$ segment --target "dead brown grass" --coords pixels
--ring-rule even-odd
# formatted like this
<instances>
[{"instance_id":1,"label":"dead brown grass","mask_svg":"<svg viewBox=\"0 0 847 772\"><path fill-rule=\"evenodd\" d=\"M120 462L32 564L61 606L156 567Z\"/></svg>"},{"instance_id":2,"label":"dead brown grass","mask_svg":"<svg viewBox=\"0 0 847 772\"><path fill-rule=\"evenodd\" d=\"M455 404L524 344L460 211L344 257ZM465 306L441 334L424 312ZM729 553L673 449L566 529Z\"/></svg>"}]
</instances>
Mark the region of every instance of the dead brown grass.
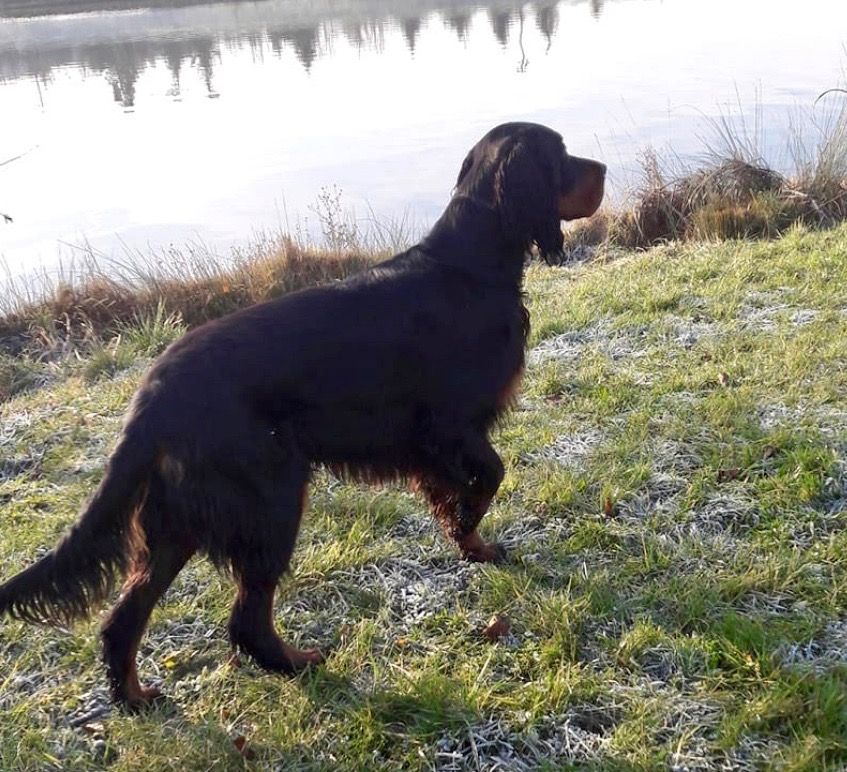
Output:
<instances>
[{"instance_id":1,"label":"dead brown grass","mask_svg":"<svg viewBox=\"0 0 847 772\"><path fill-rule=\"evenodd\" d=\"M569 229L566 234L567 247L608 245L629 249L644 249L672 240L715 240L739 238L776 238L794 224L828 227L847 218L847 176L831 176L819 172L788 179L765 166L737 158L724 159L714 165L675 177L667 177L661 172L654 154L647 154L644 159L644 183L633 195L630 205L619 211L602 210L593 217Z\"/></svg>"},{"instance_id":2,"label":"dead brown grass","mask_svg":"<svg viewBox=\"0 0 847 772\"><path fill-rule=\"evenodd\" d=\"M366 249L334 249L304 246L285 235L257 240L249 249L236 252L226 260L200 250L173 251L152 259L136 255L120 264L105 264L89 253L82 269L71 278L41 281L35 291L31 285L11 293L12 300L0 317L0 354L46 358L67 354L78 343L95 339L107 340L135 320L155 314L160 307L176 316L189 328L243 307L299 289L342 279L367 267L385 256L382 252Z\"/></svg>"},{"instance_id":3,"label":"dead brown grass","mask_svg":"<svg viewBox=\"0 0 847 772\"><path fill-rule=\"evenodd\" d=\"M758 113L752 130L742 120L738 126L725 116L713 122L714 145L708 146L706 160L694 169L682 167L667 171L654 151L648 150L641 157L641 179L626 205L617 210L602 210L591 219L578 223L566 232L566 247L572 251L589 246L610 246L628 249L643 249L672 240L710 240L777 237L796 224L826 228L847 219L847 106L846 102L826 114L821 123L807 115L819 132L816 144L795 136L789 146L793 162L790 173L783 175L769 167L761 157L761 118Z\"/></svg>"}]
</instances>

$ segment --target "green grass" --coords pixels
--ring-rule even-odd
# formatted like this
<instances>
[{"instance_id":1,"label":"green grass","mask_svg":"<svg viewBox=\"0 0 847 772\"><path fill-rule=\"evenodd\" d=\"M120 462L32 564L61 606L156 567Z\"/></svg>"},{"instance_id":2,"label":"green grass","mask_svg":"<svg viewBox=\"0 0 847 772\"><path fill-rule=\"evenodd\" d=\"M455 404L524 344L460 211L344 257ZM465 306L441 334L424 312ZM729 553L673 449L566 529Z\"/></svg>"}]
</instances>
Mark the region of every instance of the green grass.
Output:
<instances>
[{"instance_id":1,"label":"green grass","mask_svg":"<svg viewBox=\"0 0 847 772\"><path fill-rule=\"evenodd\" d=\"M584 769L840 769L847 763L847 497L847 227L818 232L795 228L778 241L672 245L567 269L530 267L527 282L533 326L529 366L520 403L495 434L508 474L482 530L508 545L512 561L499 567L463 564L437 533L420 501L400 487L368 488L317 474L292 573L280 587L275 618L287 640L328 650L327 664L294 680L267 675L247 661L231 664L224 630L233 587L200 559L189 564L156 612L139 660L143 679L160 681L171 702L138 718L109 711L94 620L68 632L0 622L0 769L487 769L500 760L501 768ZM100 475L126 405L152 356L183 330L181 320L153 307L148 314L117 326L111 338L82 346L74 362L0 360L0 384L28 381L0 410L0 575L8 576L54 543ZM480 633L495 612L509 617L512 632L494 645Z\"/></svg>"}]
</instances>

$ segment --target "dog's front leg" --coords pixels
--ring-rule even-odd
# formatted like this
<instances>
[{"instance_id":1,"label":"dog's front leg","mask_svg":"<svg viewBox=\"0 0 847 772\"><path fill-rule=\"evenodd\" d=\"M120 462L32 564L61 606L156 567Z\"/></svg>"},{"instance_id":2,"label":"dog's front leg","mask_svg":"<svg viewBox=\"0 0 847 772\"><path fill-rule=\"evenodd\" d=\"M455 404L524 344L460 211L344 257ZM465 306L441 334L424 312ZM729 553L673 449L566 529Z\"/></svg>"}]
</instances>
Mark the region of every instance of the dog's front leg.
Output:
<instances>
[{"instance_id":1,"label":"dog's front leg","mask_svg":"<svg viewBox=\"0 0 847 772\"><path fill-rule=\"evenodd\" d=\"M502 560L505 554L500 546L485 542L476 530L503 479L504 467L497 453L484 435L470 434L460 439L439 444L445 451L428 459L427 469L415 478L415 486L429 501L431 510L446 536L457 544L463 557L477 562L493 562Z\"/></svg>"}]
</instances>

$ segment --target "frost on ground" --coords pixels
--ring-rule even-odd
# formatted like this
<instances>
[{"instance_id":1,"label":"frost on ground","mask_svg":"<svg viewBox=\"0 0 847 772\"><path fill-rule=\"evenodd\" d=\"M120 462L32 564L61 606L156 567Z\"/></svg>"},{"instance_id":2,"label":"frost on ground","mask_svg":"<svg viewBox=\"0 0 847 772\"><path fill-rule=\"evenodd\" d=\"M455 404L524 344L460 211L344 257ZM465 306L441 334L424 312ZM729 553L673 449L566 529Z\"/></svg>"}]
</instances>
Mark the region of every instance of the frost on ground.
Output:
<instances>
[{"instance_id":1,"label":"frost on ground","mask_svg":"<svg viewBox=\"0 0 847 772\"><path fill-rule=\"evenodd\" d=\"M22 410L24 411L10 412L0 419L0 448L10 446L15 442L16 438L22 430L30 427L34 421L40 420L41 416L36 416L30 411Z\"/></svg>"},{"instance_id":2,"label":"frost on ground","mask_svg":"<svg viewBox=\"0 0 847 772\"><path fill-rule=\"evenodd\" d=\"M538 450L525 454L524 459L531 462L546 461L553 461L564 466L578 469L583 468L587 460L602 441L603 436L598 429L589 428L582 431L571 434L559 436L552 442Z\"/></svg>"},{"instance_id":3,"label":"frost on ground","mask_svg":"<svg viewBox=\"0 0 847 772\"><path fill-rule=\"evenodd\" d=\"M0 459L0 482L11 479L20 475L37 471L43 458L43 451L35 450L31 453L27 454L17 454L13 456Z\"/></svg>"},{"instance_id":4,"label":"frost on ground","mask_svg":"<svg viewBox=\"0 0 847 772\"><path fill-rule=\"evenodd\" d=\"M747 735L731 750L716 749L713 744L722 715L722 706L709 698L668 689L662 682L640 677L634 684L617 684L605 705L575 705L563 713L546 715L532 723L521 725L520 717L513 719L492 715L455 730L443 732L426 758L429 768L438 772L463 772L470 770L497 772L551 769L570 764L603 766L604 762L615 768L614 735L628 704L646 702L654 706L658 724L651 728L658 740L669 748L668 768L674 770L734 770L745 772L761 769L780 747L777 743L763 741Z\"/></svg>"},{"instance_id":5,"label":"frost on ground","mask_svg":"<svg viewBox=\"0 0 847 772\"><path fill-rule=\"evenodd\" d=\"M825 405L813 405L801 403L791 406L778 402L760 405L757 410L757 414L761 428L765 431L771 431L780 428L795 429L799 425L806 425L820 431L823 435L839 440L847 436L847 411Z\"/></svg>"},{"instance_id":6,"label":"frost on ground","mask_svg":"<svg viewBox=\"0 0 847 772\"><path fill-rule=\"evenodd\" d=\"M816 320L820 313L817 309L801 308L781 304L774 306L762 308L742 307L738 317L745 328L757 331L772 331L778 328L782 322L794 327L802 327Z\"/></svg>"},{"instance_id":7,"label":"frost on ground","mask_svg":"<svg viewBox=\"0 0 847 772\"><path fill-rule=\"evenodd\" d=\"M789 407L781 403L759 405L757 410L759 423L763 431L771 431L782 426L788 426L795 425L800 422L805 418L806 412L802 407Z\"/></svg>"},{"instance_id":8,"label":"frost on ground","mask_svg":"<svg viewBox=\"0 0 847 772\"><path fill-rule=\"evenodd\" d=\"M440 559L422 561L397 558L367 565L360 569L357 583L377 591L384 599L385 604L391 613L393 629L407 632L425 620L445 611L454 611L466 592L472 580L480 571L481 565L457 560L452 556Z\"/></svg>"},{"instance_id":9,"label":"frost on ground","mask_svg":"<svg viewBox=\"0 0 847 772\"><path fill-rule=\"evenodd\" d=\"M529 363L535 364L553 360L564 362L575 361L587 353L599 353L614 361L642 358L648 354L651 332L660 331L660 336L653 342L666 348L668 344L688 350L701 341L718 337L722 333L719 323L699 315L688 317L669 315L650 325L615 326L609 318L603 318L581 329L568 331L544 340L529 353Z\"/></svg>"},{"instance_id":10,"label":"frost on ground","mask_svg":"<svg viewBox=\"0 0 847 772\"><path fill-rule=\"evenodd\" d=\"M776 329L780 319L786 316L791 307L783 303L776 304L762 307L744 305L740 308L737 316L742 325L747 329L758 331L772 331Z\"/></svg>"},{"instance_id":11,"label":"frost on ground","mask_svg":"<svg viewBox=\"0 0 847 772\"><path fill-rule=\"evenodd\" d=\"M670 315L663 320L668 331L667 340L671 343L686 349L690 349L698 343L705 339L713 339L721 335L721 329L718 323L698 316L689 318L674 315Z\"/></svg>"},{"instance_id":12,"label":"frost on ground","mask_svg":"<svg viewBox=\"0 0 847 772\"><path fill-rule=\"evenodd\" d=\"M702 466L702 458L693 445L663 438L659 438L656 442L653 449L653 465L656 474L678 477L690 474Z\"/></svg>"},{"instance_id":13,"label":"frost on ground","mask_svg":"<svg viewBox=\"0 0 847 772\"><path fill-rule=\"evenodd\" d=\"M570 331L546 339L530 351L528 360L531 365L553 360L560 361L573 361L592 351L600 353L614 360L629 358L639 358L646 355L646 338L648 330L647 326L615 328L609 319L602 319L582 329Z\"/></svg>"},{"instance_id":14,"label":"frost on ground","mask_svg":"<svg viewBox=\"0 0 847 772\"><path fill-rule=\"evenodd\" d=\"M780 653L782 663L786 666L804 670L811 670L820 674L831 668L847 664L847 619L840 619L829 623L821 633L807 641L798 641L784 647Z\"/></svg>"},{"instance_id":15,"label":"frost on ground","mask_svg":"<svg viewBox=\"0 0 847 772\"><path fill-rule=\"evenodd\" d=\"M745 329L757 331L774 331L782 324L787 324L794 327L804 326L816 320L820 314L818 310L796 306L788 302L794 290L790 288L783 288L770 292L752 292L748 293L736 316Z\"/></svg>"},{"instance_id":16,"label":"frost on ground","mask_svg":"<svg viewBox=\"0 0 847 772\"><path fill-rule=\"evenodd\" d=\"M772 769L772 759L776 759L781 748L780 742L753 735L745 735L736 746L726 751L712 751L707 740L702 737L692 737L684 748L675 748L669 757L669 768L675 772L758 772L763 769Z\"/></svg>"},{"instance_id":17,"label":"frost on ground","mask_svg":"<svg viewBox=\"0 0 847 772\"><path fill-rule=\"evenodd\" d=\"M546 339L528 353L528 361L532 364L553 360L567 362L579 359L585 353L588 339L586 331L574 331Z\"/></svg>"},{"instance_id":18,"label":"frost on ground","mask_svg":"<svg viewBox=\"0 0 847 772\"><path fill-rule=\"evenodd\" d=\"M286 626L308 640L325 641L342 625L354 622L362 616L362 606L372 606L365 610L380 617L381 625L394 636L408 633L423 622L445 612L454 612L462 602L473 579L481 569L481 565L459 560L451 554L441 557L426 558L392 557L351 568L333 571L326 581L287 600L277 617Z\"/></svg>"},{"instance_id":19,"label":"frost on ground","mask_svg":"<svg viewBox=\"0 0 847 772\"><path fill-rule=\"evenodd\" d=\"M62 461L70 472L85 474L100 470L105 466L109 451L118 433L121 420L121 413L107 414L79 411L60 403L29 411L8 411L0 417L0 482L25 473L36 471L50 449L68 440L81 425L96 426L98 430L89 432L83 441L75 440L73 452L66 453ZM49 423L56 427L49 433L42 433L37 442L26 442L27 433L32 429ZM24 453L14 451L20 446L26 447Z\"/></svg>"},{"instance_id":20,"label":"frost on ground","mask_svg":"<svg viewBox=\"0 0 847 772\"><path fill-rule=\"evenodd\" d=\"M443 733L436 742L432 768L441 772L460 772L466 770L514 770L520 772L537 769L542 765L557 761L572 761L587 762L600 760L603 756L603 749L608 743L608 733L603 727L606 723L598 708L587 706L583 709L575 708L560 716L546 716L531 727L515 727L502 717L493 716L456 731Z\"/></svg>"},{"instance_id":21,"label":"frost on ground","mask_svg":"<svg viewBox=\"0 0 847 772\"><path fill-rule=\"evenodd\" d=\"M646 483L637 491L618 503L617 516L624 521L629 520L640 527L644 520L657 514L674 515L678 512L681 496L688 484L688 476L702 464L701 459L693 447L677 441L660 439L653 446L653 456L652 471Z\"/></svg>"},{"instance_id":22,"label":"frost on ground","mask_svg":"<svg viewBox=\"0 0 847 772\"><path fill-rule=\"evenodd\" d=\"M727 484L720 493L709 496L704 503L693 511L689 523L692 531L709 536L714 536L724 533L738 533L756 526L759 520L759 515L755 501L742 484L732 485Z\"/></svg>"},{"instance_id":23,"label":"frost on ground","mask_svg":"<svg viewBox=\"0 0 847 772\"><path fill-rule=\"evenodd\" d=\"M686 485L684 478L664 473L654 473L640 490L624 499L618 503L616 515L621 520L642 523L646 519L657 514L674 514L678 509L679 498Z\"/></svg>"},{"instance_id":24,"label":"frost on ground","mask_svg":"<svg viewBox=\"0 0 847 772\"><path fill-rule=\"evenodd\" d=\"M573 529L573 523L570 518L556 517L539 517L535 515L525 515L509 525L499 528L496 535L496 541L506 549L508 554L514 554L521 551L521 562L532 563L540 557L540 551L548 548L550 544L565 540L570 536ZM539 552L533 553L534 548Z\"/></svg>"},{"instance_id":25,"label":"frost on ground","mask_svg":"<svg viewBox=\"0 0 847 772\"><path fill-rule=\"evenodd\" d=\"M45 417L40 414L36 414L30 411L10 412L0 418L0 482L37 469L43 458L44 452L43 448L30 448L28 453L15 453L14 449L20 440L22 434L34 424Z\"/></svg>"},{"instance_id":26,"label":"frost on ground","mask_svg":"<svg viewBox=\"0 0 847 772\"><path fill-rule=\"evenodd\" d=\"M107 686L99 685L92 688L81 696L81 700L77 707L65 718L65 723L72 728L80 728L91 722L113 714L114 708ZM142 670L142 677L146 671Z\"/></svg>"}]
</instances>

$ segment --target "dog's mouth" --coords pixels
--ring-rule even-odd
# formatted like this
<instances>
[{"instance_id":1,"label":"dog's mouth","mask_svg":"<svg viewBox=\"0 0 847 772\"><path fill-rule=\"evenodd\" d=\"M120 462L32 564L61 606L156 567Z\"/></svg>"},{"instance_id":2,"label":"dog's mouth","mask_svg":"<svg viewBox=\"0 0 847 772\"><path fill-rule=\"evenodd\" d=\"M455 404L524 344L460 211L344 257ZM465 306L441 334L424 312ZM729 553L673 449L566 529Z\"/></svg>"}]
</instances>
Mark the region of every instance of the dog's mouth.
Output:
<instances>
[{"instance_id":1,"label":"dog's mouth","mask_svg":"<svg viewBox=\"0 0 847 772\"><path fill-rule=\"evenodd\" d=\"M577 182L569 192L559 197L558 206L560 220L572 220L590 216L596 212L602 201L604 193L606 170L605 164L592 160L570 156L568 160L575 167Z\"/></svg>"}]
</instances>

